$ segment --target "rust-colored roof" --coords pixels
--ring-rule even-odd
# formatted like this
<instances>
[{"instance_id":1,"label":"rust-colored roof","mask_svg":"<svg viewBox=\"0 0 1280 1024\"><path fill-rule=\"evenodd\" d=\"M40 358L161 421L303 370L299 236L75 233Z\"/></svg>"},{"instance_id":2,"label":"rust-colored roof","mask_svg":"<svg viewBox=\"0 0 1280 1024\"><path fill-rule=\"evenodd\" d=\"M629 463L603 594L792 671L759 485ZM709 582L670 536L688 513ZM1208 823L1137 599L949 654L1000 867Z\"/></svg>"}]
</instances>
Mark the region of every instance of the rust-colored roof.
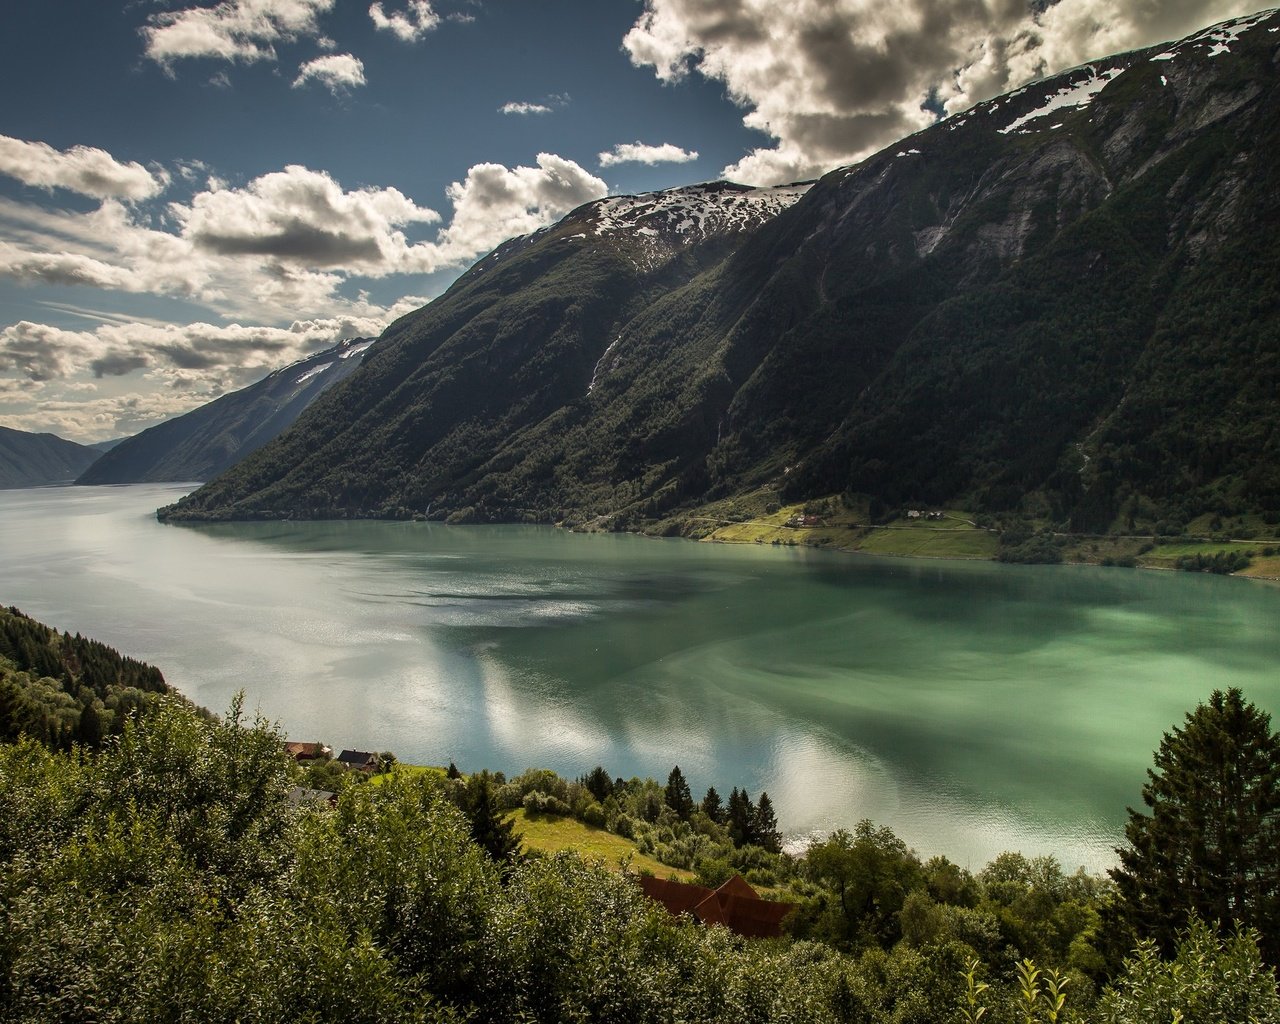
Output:
<instances>
[{"instance_id":1,"label":"rust-colored roof","mask_svg":"<svg viewBox=\"0 0 1280 1024\"><path fill-rule=\"evenodd\" d=\"M702 886L642 875L637 878L645 894L660 903L673 915L688 913L704 925L721 925L744 937L778 937L781 933L781 922L792 908L792 904L761 899L753 888L740 875L735 875L715 891Z\"/></svg>"},{"instance_id":2,"label":"rust-colored roof","mask_svg":"<svg viewBox=\"0 0 1280 1024\"><path fill-rule=\"evenodd\" d=\"M286 754L297 759L321 757L325 749L322 743L317 742L285 741L284 750Z\"/></svg>"},{"instance_id":3,"label":"rust-colored roof","mask_svg":"<svg viewBox=\"0 0 1280 1024\"><path fill-rule=\"evenodd\" d=\"M713 894L713 890L697 885L646 875L639 875L638 881L645 894L664 905L673 915L689 912Z\"/></svg>"}]
</instances>

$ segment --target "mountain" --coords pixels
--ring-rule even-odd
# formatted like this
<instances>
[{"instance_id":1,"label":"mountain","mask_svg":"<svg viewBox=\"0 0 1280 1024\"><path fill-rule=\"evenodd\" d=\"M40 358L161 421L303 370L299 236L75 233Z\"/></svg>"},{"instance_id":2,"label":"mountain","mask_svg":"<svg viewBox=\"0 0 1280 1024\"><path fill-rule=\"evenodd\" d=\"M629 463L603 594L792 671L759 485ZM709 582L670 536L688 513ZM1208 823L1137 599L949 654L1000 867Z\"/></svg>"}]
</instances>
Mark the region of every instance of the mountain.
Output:
<instances>
[{"instance_id":1,"label":"mountain","mask_svg":"<svg viewBox=\"0 0 1280 1024\"><path fill-rule=\"evenodd\" d=\"M19 488L72 482L82 472L100 457L100 451L69 441L50 433L36 434L0 427L0 488Z\"/></svg>"},{"instance_id":2,"label":"mountain","mask_svg":"<svg viewBox=\"0 0 1280 1024\"><path fill-rule=\"evenodd\" d=\"M372 339L354 339L280 369L256 383L116 443L75 482L82 484L117 484L150 481L208 480L282 433L322 393L357 370L362 355L373 343Z\"/></svg>"},{"instance_id":3,"label":"mountain","mask_svg":"<svg viewBox=\"0 0 1280 1024\"><path fill-rule=\"evenodd\" d=\"M724 183L589 203L545 231L506 243L467 272L442 298L390 326L357 373L319 399L288 433L161 515L170 519L447 515L453 520L609 521L615 528L676 529L705 502L764 492L794 499L852 491L887 505L960 503L980 511L1016 511L1086 531L1189 519L1206 511L1280 510L1280 180L1272 154L1280 150L1280 14L1264 11L1165 45L1095 61L974 107L810 186L753 190Z\"/></svg>"}]
</instances>

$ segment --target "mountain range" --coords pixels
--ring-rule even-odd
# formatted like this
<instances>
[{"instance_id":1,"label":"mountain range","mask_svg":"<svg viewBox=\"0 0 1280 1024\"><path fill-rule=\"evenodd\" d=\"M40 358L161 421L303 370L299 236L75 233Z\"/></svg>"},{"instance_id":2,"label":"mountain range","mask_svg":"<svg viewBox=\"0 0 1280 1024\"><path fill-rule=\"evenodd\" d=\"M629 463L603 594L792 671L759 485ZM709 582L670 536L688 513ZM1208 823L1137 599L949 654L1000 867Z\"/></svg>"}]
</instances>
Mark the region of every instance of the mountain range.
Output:
<instances>
[{"instance_id":1,"label":"mountain range","mask_svg":"<svg viewBox=\"0 0 1280 1024\"><path fill-rule=\"evenodd\" d=\"M1139 529L1212 511L1280 510L1280 179L1273 154L1280 151L1280 15L1274 10L1224 23L1174 43L1097 60L973 107L818 182L758 190L723 182L588 203L549 228L505 243L470 269L440 299L390 325L351 375L317 398L290 429L160 515L167 520L445 516L454 521L592 521L622 528L675 531L705 503L762 494L793 500L843 493L869 497L872 506L943 505L1037 517L1076 530Z\"/></svg>"},{"instance_id":2,"label":"mountain range","mask_svg":"<svg viewBox=\"0 0 1280 1024\"><path fill-rule=\"evenodd\" d=\"M69 441L50 433L30 433L0 426L0 488L19 488L71 483L102 454L98 449Z\"/></svg>"},{"instance_id":3,"label":"mountain range","mask_svg":"<svg viewBox=\"0 0 1280 1024\"><path fill-rule=\"evenodd\" d=\"M286 430L319 395L357 370L362 354L373 340L356 338L279 369L258 382L114 444L75 481L79 484L115 484L168 481L201 481L211 479Z\"/></svg>"}]
</instances>

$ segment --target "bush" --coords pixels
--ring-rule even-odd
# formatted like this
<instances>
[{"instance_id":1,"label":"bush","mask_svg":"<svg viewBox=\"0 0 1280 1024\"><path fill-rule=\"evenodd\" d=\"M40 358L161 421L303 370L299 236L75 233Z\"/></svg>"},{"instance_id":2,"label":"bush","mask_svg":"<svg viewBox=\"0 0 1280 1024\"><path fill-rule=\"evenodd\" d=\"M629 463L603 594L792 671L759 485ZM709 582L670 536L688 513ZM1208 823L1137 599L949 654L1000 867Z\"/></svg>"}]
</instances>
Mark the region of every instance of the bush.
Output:
<instances>
[{"instance_id":1,"label":"bush","mask_svg":"<svg viewBox=\"0 0 1280 1024\"><path fill-rule=\"evenodd\" d=\"M572 811L568 804L558 798L539 791L527 793L523 800L522 805L528 815L547 815L564 817L571 816Z\"/></svg>"}]
</instances>

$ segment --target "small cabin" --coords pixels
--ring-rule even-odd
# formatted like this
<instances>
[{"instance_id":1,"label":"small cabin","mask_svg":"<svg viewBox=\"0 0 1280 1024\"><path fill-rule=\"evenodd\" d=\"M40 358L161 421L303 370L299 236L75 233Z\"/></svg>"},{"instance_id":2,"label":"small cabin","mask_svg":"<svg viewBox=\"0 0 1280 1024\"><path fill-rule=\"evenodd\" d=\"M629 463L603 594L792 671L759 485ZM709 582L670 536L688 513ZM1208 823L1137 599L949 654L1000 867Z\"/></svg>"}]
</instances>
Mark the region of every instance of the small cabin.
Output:
<instances>
[{"instance_id":1,"label":"small cabin","mask_svg":"<svg viewBox=\"0 0 1280 1024\"><path fill-rule=\"evenodd\" d=\"M324 759L332 756L332 748L318 742L287 741L284 744L284 750L287 755L300 762Z\"/></svg>"},{"instance_id":2,"label":"small cabin","mask_svg":"<svg viewBox=\"0 0 1280 1024\"><path fill-rule=\"evenodd\" d=\"M378 764L378 758L376 753L363 751L344 749L337 758L340 763L349 768L370 772L376 771Z\"/></svg>"}]
</instances>

